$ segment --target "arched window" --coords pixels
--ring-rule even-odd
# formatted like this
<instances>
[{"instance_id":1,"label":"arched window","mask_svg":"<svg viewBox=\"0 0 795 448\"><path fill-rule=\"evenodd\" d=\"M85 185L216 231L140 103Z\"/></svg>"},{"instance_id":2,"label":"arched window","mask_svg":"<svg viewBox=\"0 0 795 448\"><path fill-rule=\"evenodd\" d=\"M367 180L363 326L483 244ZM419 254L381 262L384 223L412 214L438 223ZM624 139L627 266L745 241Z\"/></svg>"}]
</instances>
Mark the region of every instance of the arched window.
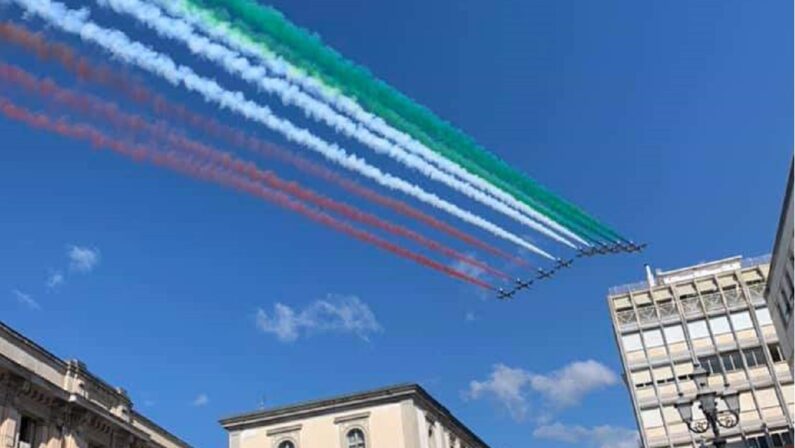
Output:
<instances>
[{"instance_id":1,"label":"arched window","mask_svg":"<svg viewBox=\"0 0 795 448\"><path fill-rule=\"evenodd\" d=\"M365 436L362 430L357 428L354 428L347 433L347 448L366 448Z\"/></svg>"},{"instance_id":2,"label":"arched window","mask_svg":"<svg viewBox=\"0 0 795 448\"><path fill-rule=\"evenodd\" d=\"M288 440L286 440L279 443L278 448L295 448L295 446L293 442Z\"/></svg>"}]
</instances>

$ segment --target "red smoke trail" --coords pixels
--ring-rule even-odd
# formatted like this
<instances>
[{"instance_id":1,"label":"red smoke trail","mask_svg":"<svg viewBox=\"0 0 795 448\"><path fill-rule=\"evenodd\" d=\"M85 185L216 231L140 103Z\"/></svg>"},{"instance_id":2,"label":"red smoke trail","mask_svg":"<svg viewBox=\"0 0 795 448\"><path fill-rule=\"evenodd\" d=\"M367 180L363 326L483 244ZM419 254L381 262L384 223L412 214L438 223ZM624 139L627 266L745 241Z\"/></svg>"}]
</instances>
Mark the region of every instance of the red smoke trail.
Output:
<instances>
[{"instance_id":1,"label":"red smoke trail","mask_svg":"<svg viewBox=\"0 0 795 448\"><path fill-rule=\"evenodd\" d=\"M85 124L70 124L62 120L56 120L44 114L35 114L0 97L0 113L11 119L22 122L32 127L56 133L60 135L89 142L97 149L106 148L139 162L145 161L183 173L203 180L210 181L248 193L303 215L353 237L458 279L489 290L494 289L484 282L406 249L400 247L367 232L356 228L291 198L287 195L267 188L258 183L245 180L236 175L232 175L212 164L201 163L173 152L162 152L154 151L138 145L133 145L112 139L95 128Z\"/></svg>"},{"instance_id":2,"label":"red smoke trail","mask_svg":"<svg viewBox=\"0 0 795 448\"><path fill-rule=\"evenodd\" d=\"M289 164L304 172L334 183L349 192L416 220L487 252L522 265L529 265L526 261L494 247L399 200L390 198L345 177L332 170L314 163L275 145L264 142L234 128L222 124L216 120L195 113L180 105L172 103L162 96L152 92L129 76L115 72L109 66L96 64L84 57L80 56L70 47L63 44L50 42L41 35L11 23L0 23L0 39L34 52L40 59L55 61L81 79L101 84L115 91L120 92L135 102L149 106L158 114L187 124L216 138L222 139L229 143L281 161Z\"/></svg>"},{"instance_id":3,"label":"red smoke trail","mask_svg":"<svg viewBox=\"0 0 795 448\"><path fill-rule=\"evenodd\" d=\"M390 223L350 206L328 198L302 187L295 183L284 181L271 171L262 171L253 164L238 159L229 154L192 140L162 125L154 125L149 123L142 117L125 113L119 110L115 104L103 101L97 98L60 87L49 79L41 80L18 68L0 63L0 80L40 95L47 99L66 106L85 114L91 114L94 118L107 120L115 126L121 129L147 133L182 150L220 165L225 168L247 176L254 180L263 182L276 189L314 204L324 209L333 211L356 221L370 225L388 232L414 241L426 247L504 279L511 279L507 275L477 260L462 254L446 246L401 226Z\"/></svg>"}]
</instances>

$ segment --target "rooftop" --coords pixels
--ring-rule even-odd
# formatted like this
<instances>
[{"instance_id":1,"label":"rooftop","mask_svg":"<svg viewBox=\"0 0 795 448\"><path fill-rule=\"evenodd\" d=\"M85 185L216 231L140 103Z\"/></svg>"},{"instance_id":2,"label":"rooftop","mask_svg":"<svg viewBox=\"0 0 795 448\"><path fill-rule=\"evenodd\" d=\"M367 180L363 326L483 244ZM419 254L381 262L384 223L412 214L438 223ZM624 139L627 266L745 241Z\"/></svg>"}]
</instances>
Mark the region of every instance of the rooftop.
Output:
<instances>
[{"instance_id":1,"label":"rooftop","mask_svg":"<svg viewBox=\"0 0 795 448\"><path fill-rule=\"evenodd\" d=\"M34 354L37 358L52 366L60 373L64 373L70 369L79 369L81 373L97 387L129 404L134 421L143 425L156 432L158 436L168 439L177 446L189 448L189 444L171 433L147 417L132 409L132 403L123 388L112 386L104 380L87 370L84 363L75 359L67 361L60 358L27 337L0 321L0 338L5 338L12 342L16 347L21 347L26 352ZM35 374L41 373L36 370Z\"/></svg>"},{"instance_id":2,"label":"rooftop","mask_svg":"<svg viewBox=\"0 0 795 448\"><path fill-rule=\"evenodd\" d=\"M710 275L714 275L723 272L727 272L769 263L771 258L770 254L765 255L745 258L741 256L736 256L718 260L703 262L691 266L665 271L658 270L652 275L656 285L672 284ZM636 291L647 290L651 288L648 280L611 287L609 290L609 296L613 296Z\"/></svg>"},{"instance_id":3,"label":"rooftop","mask_svg":"<svg viewBox=\"0 0 795 448\"><path fill-rule=\"evenodd\" d=\"M221 425L228 430L232 429L281 423L286 421L345 410L351 410L361 407L397 402L407 399L413 399L420 402L459 428L471 439L484 447L489 446L460 421L445 407L434 398L418 384L405 383L354 393L336 396L324 399L314 400L283 406L230 416L220 420Z\"/></svg>"}]
</instances>

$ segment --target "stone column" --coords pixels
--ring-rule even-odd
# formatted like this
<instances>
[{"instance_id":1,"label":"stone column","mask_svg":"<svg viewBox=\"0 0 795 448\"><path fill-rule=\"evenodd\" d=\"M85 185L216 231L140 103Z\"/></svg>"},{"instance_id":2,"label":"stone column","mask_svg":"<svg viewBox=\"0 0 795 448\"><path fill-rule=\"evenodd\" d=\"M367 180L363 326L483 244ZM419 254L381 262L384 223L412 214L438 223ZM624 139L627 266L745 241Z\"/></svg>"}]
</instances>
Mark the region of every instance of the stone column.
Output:
<instances>
[{"instance_id":1,"label":"stone column","mask_svg":"<svg viewBox=\"0 0 795 448\"><path fill-rule=\"evenodd\" d=\"M78 408L73 408L69 410L64 429L64 441L63 448L88 448L88 444L84 437L86 428L90 415L86 410Z\"/></svg>"},{"instance_id":2,"label":"stone column","mask_svg":"<svg viewBox=\"0 0 795 448\"><path fill-rule=\"evenodd\" d=\"M46 429L46 437L39 446L41 448L60 448L63 446L64 430L68 415L68 403L57 400L49 407L50 414L48 419L43 425Z\"/></svg>"},{"instance_id":3,"label":"stone column","mask_svg":"<svg viewBox=\"0 0 795 448\"><path fill-rule=\"evenodd\" d=\"M18 434L21 417L19 410L19 396L23 391L25 383L24 379L7 373L0 375L0 448L15 448Z\"/></svg>"}]
</instances>

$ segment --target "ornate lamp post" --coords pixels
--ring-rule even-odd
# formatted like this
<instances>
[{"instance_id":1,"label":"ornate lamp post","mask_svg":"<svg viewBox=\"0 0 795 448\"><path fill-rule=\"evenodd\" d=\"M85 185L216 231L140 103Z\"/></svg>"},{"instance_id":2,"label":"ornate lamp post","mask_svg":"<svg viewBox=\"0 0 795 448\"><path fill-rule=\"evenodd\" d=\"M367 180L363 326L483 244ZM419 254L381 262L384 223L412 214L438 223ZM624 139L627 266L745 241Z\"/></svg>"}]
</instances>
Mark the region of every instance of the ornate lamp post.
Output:
<instances>
[{"instance_id":1,"label":"ornate lamp post","mask_svg":"<svg viewBox=\"0 0 795 448\"><path fill-rule=\"evenodd\" d=\"M719 392L709 387L707 379L710 373L697 364L692 376L697 386L697 395L691 399L684 398L681 393L676 403L676 407L680 415L691 431L700 435L711 429L714 436L713 443L716 448L726 447L726 441L720 434L720 428L730 429L736 426L739 421L739 394L735 391L729 389L726 383L724 391ZM696 402L704 415L705 419L693 420L693 406ZM719 400L724 402L726 409L718 410Z\"/></svg>"}]
</instances>

